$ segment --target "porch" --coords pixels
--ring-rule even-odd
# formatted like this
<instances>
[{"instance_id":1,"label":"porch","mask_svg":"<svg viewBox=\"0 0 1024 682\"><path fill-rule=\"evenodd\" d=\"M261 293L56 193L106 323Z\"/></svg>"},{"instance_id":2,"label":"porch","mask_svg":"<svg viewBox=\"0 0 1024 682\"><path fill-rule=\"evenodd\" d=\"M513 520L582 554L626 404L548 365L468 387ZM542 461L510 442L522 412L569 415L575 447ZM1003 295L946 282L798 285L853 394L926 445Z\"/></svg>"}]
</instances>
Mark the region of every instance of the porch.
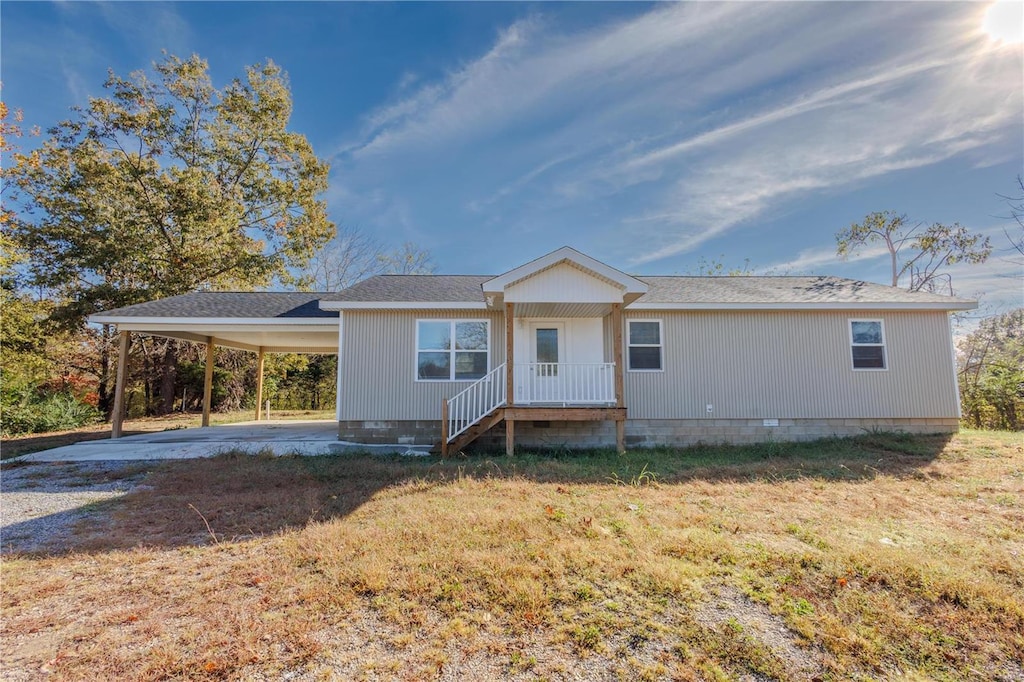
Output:
<instances>
[{"instance_id":1,"label":"porch","mask_svg":"<svg viewBox=\"0 0 1024 682\"><path fill-rule=\"evenodd\" d=\"M504 312L505 363L496 367L461 392L443 401L441 451L444 456L465 446L500 422L505 424L506 454L514 453L516 421L614 421L616 429L616 448L623 453L626 412L624 393L623 308L647 292L647 284L569 248L565 247L481 284L487 308Z\"/></svg>"},{"instance_id":2,"label":"porch","mask_svg":"<svg viewBox=\"0 0 1024 682\"><path fill-rule=\"evenodd\" d=\"M506 454L512 455L515 448L515 426L517 421L544 422L613 421L616 427L616 446L619 452L624 452L624 429L627 412L624 396L622 304L618 302L581 307L550 304L543 308L544 318L517 314L517 310L536 314L538 306L505 302L505 362L452 397L443 400L440 451L443 456L460 450L497 425L504 422Z\"/></svg>"}]
</instances>

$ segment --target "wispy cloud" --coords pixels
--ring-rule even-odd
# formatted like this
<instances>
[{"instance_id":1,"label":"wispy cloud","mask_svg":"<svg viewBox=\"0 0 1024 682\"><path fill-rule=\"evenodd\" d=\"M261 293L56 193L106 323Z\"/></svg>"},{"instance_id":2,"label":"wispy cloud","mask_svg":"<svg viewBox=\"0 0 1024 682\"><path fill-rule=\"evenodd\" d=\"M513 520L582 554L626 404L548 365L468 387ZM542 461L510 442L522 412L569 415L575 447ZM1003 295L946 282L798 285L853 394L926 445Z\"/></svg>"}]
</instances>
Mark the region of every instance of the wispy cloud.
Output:
<instances>
[{"instance_id":1,"label":"wispy cloud","mask_svg":"<svg viewBox=\"0 0 1024 682\"><path fill-rule=\"evenodd\" d=\"M800 251L795 258L786 261L773 263L761 269L767 271L792 274L815 274L834 270L836 266L842 262L853 262L876 259L888 256L888 250L884 245L865 248L843 260L837 255L835 245L828 246L808 248Z\"/></svg>"},{"instance_id":2,"label":"wispy cloud","mask_svg":"<svg viewBox=\"0 0 1024 682\"><path fill-rule=\"evenodd\" d=\"M1022 114L1020 53L996 49L976 31L980 7L918 3L857 4L815 3L661 4L642 14L574 32L551 14L535 14L508 26L480 56L457 65L443 79L417 83L366 116L338 157L352 186L382 182L408 200L413 222L443 221L453 247L470 252L511 231L531 235L530 245L548 234L635 267L670 262L712 243L717 251L733 231L795 209L802 197L838 194L964 156L974 165L1005 159ZM775 266L792 270L831 265L818 236L801 236L806 251Z\"/></svg>"}]
</instances>

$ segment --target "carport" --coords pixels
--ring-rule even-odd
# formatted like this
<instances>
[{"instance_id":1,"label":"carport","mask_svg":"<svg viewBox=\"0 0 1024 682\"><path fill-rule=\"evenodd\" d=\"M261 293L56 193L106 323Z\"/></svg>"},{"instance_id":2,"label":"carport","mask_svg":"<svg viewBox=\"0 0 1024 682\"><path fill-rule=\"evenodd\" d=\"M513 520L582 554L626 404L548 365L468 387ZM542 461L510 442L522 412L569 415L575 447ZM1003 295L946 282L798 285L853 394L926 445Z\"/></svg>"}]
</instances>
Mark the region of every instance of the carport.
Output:
<instances>
[{"instance_id":1,"label":"carport","mask_svg":"<svg viewBox=\"0 0 1024 682\"><path fill-rule=\"evenodd\" d=\"M215 348L219 346L257 353L257 376L255 420L262 419L264 360L267 353L337 354L339 346L338 312L321 310L318 303L323 294L310 292L210 292L202 291L133 305L90 316L89 321L96 324L113 325L119 334L119 347L112 422L112 438L121 438L125 412L125 390L127 382L128 356L133 333L192 341L206 346L202 426L209 427Z\"/></svg>"}]
</instances>

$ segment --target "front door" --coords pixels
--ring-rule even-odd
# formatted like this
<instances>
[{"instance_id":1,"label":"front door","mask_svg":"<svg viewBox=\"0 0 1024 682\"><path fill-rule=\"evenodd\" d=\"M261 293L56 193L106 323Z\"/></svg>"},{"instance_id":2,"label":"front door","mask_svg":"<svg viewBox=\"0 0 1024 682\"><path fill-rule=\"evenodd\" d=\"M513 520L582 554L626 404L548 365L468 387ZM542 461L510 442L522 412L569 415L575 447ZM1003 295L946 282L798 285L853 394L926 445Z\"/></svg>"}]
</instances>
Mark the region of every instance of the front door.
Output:
<instances>
[{"instance_id":1,"label":"front door","mask_svg":"<svg viewBox=\"0 0 1024 682\"><path fill-rule=\"evenodd\" d=\"M527 400L531 402L561 402L565 400L563 388L564 378L558 364L565 362L565 326L563 322L534 322L530 324L531 332L530 342L531 352L531 370L527 378Z\"/></svg>"}]
</instances>

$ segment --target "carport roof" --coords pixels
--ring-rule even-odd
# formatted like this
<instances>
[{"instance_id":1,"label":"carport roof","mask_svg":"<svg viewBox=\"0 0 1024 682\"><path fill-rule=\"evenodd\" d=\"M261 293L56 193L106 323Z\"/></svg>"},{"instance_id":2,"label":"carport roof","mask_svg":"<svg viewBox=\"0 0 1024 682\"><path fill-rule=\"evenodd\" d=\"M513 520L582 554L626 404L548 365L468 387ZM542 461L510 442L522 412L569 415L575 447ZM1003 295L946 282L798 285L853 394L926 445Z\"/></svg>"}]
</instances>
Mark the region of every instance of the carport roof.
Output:
<instances>
[{"instance_id":1,"label":"carport roof","mask_svg":"<svg viewBox=\"0 0 1024 682\"><path fill-rule=\"evenodd\" d=\"M99 323L111 323L117 318L267 318L282 319L305 318L337 318L338 312L322 310L317 303L328 294L324 292L214 292L200 291L142 303L111 310L92 316L91 321Z\"/></svg>"},{"instance_id":2,"label":"carport roof","mask_svg":"<svg viewBox=\"0 0 1024 682\"><path fill-rule=\"evenodd\" d=\"M215 345L251 351L315 353L336 353L338 348L338 312L320 309L319 300L326 294L315 292L196 292L111 310L90 316L90 323L117 325L118 330L206 343L212 339Z\"/></svg>"}]
</instances>

